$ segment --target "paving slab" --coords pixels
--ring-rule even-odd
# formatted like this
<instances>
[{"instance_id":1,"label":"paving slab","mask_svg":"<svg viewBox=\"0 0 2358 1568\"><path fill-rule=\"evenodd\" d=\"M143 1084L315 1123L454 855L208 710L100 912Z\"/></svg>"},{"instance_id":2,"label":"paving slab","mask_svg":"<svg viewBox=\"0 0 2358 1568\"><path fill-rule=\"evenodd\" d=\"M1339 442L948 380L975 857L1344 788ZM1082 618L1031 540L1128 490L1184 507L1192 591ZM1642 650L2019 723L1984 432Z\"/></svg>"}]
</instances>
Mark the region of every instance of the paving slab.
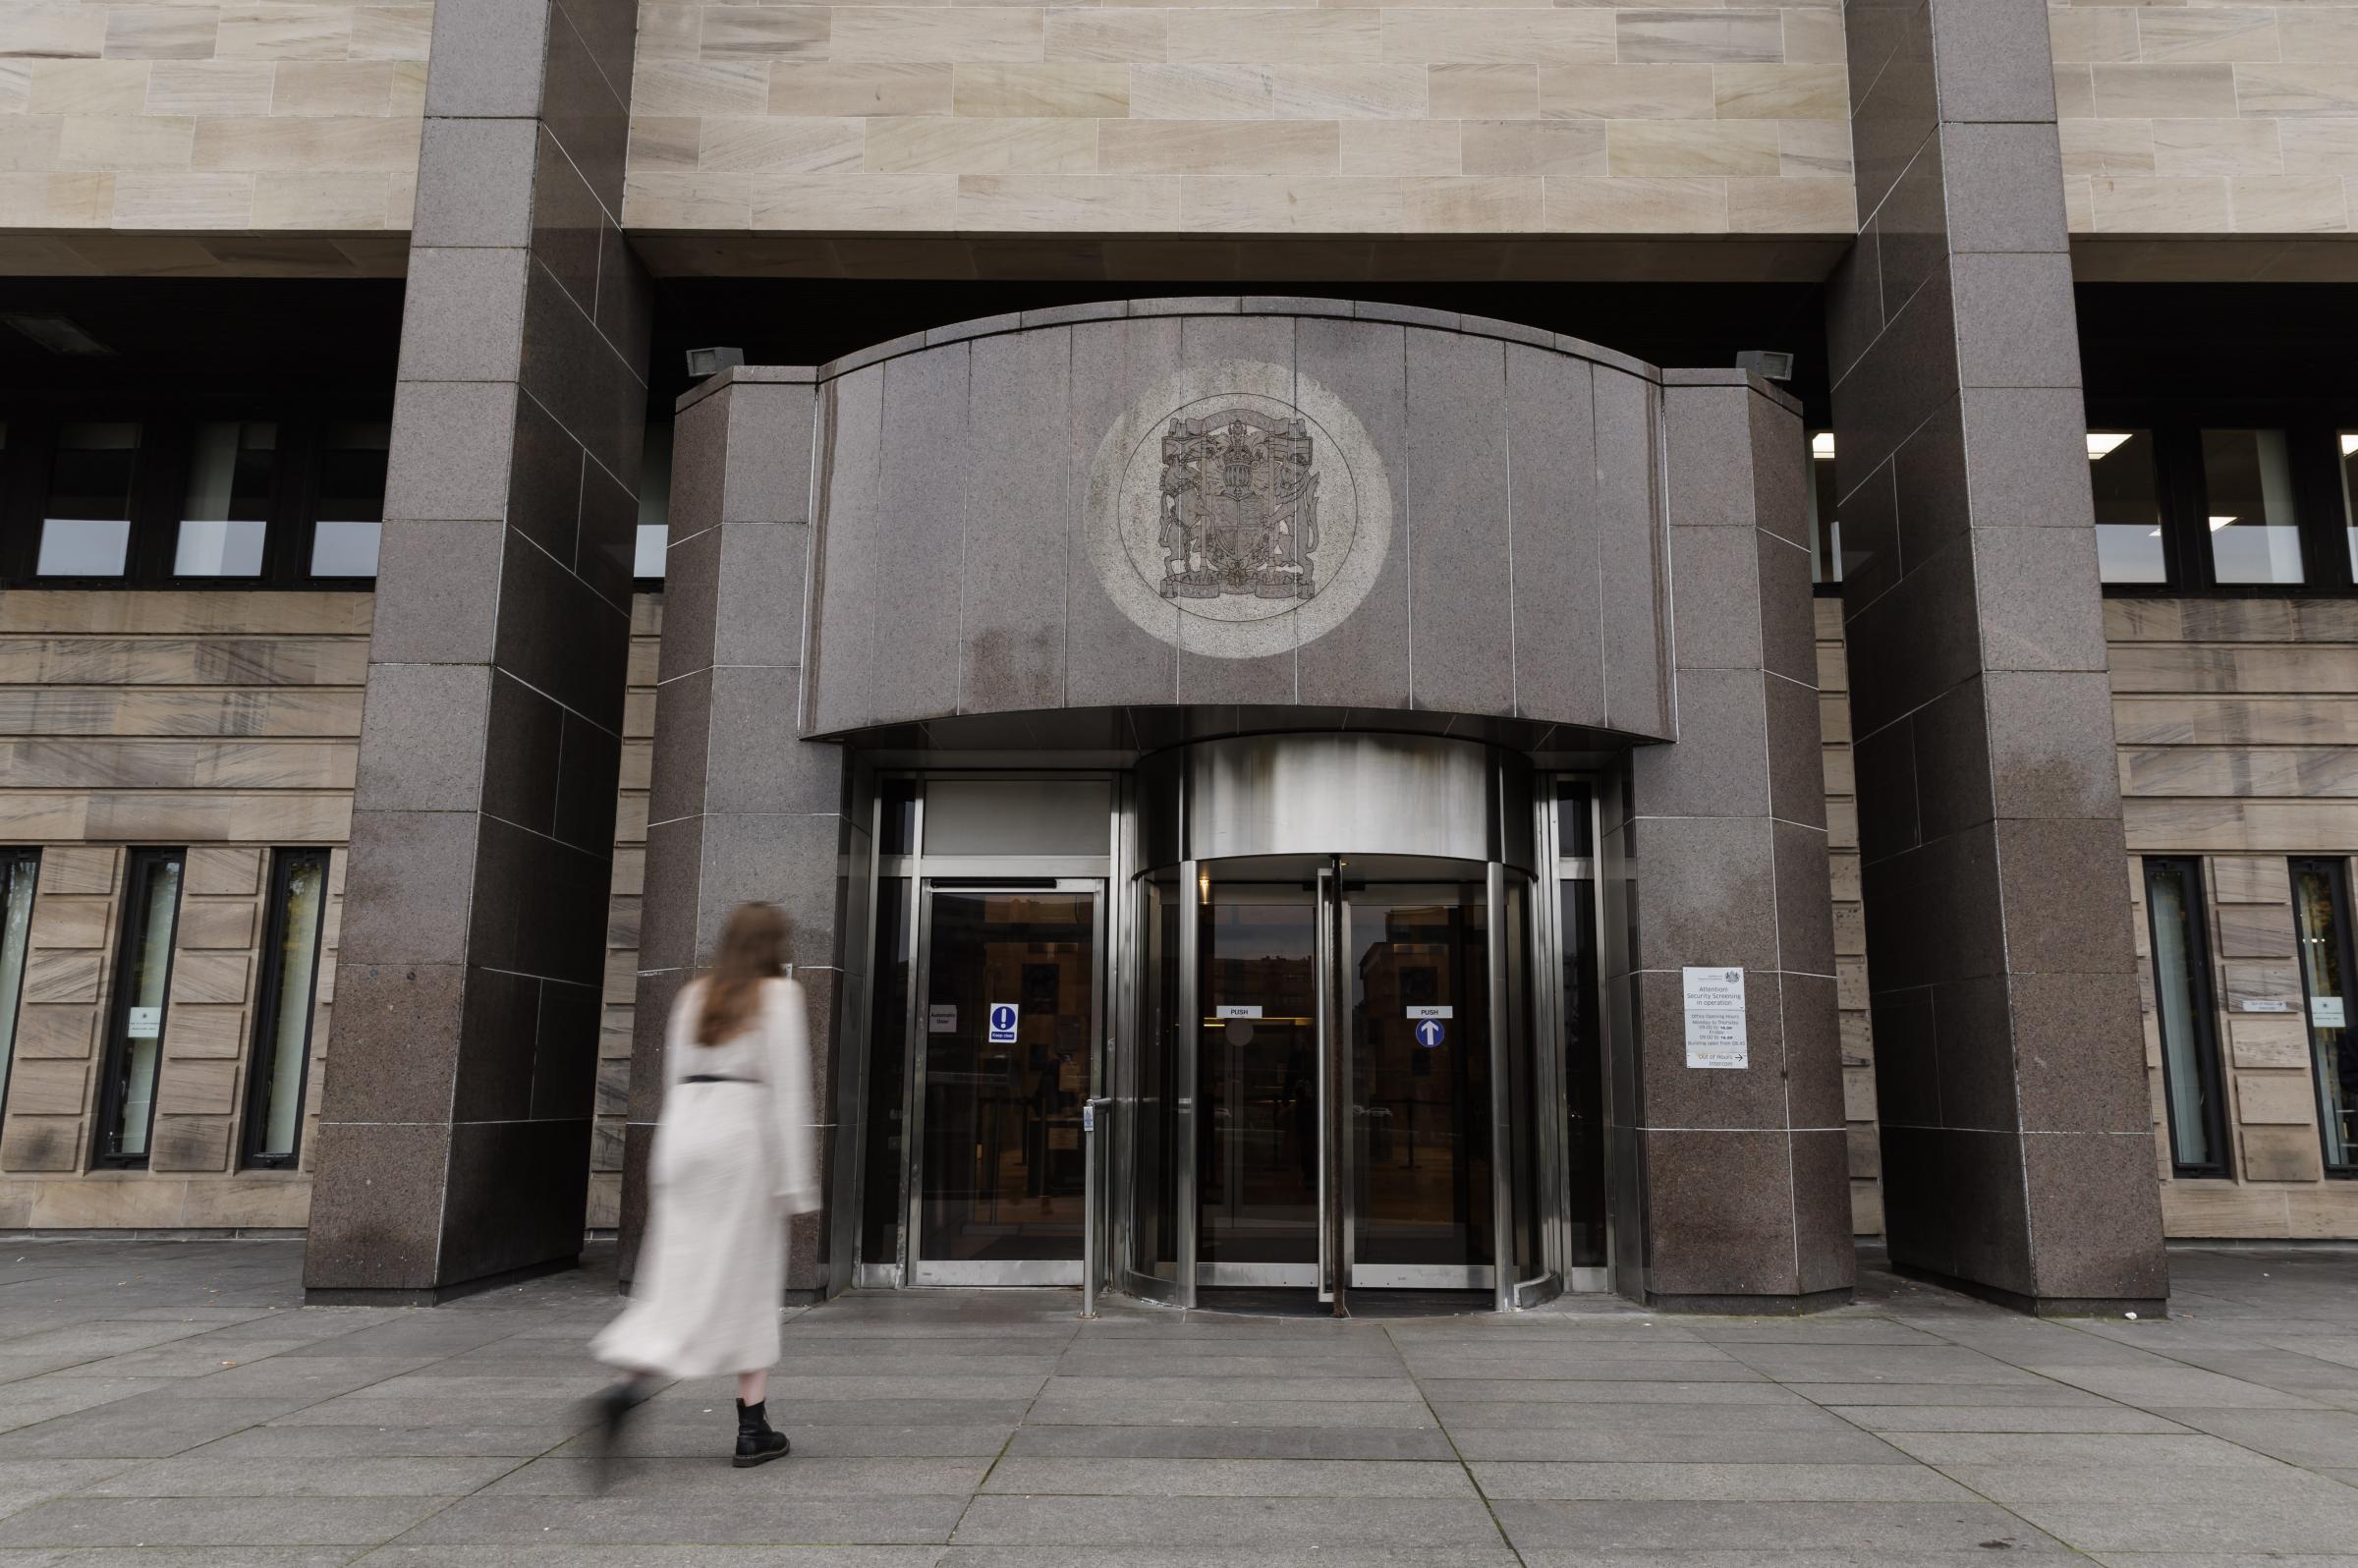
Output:
<instances>
[{"instance_id":1,"label":"paving slab","mask_svg":"<svg viewBox=\"0 0 2358 1568\"><path fill-rule=\"evenodd\" d=\"M452 1503L448 1497L99 1497L72 1496L47 1501L0 1520L0 1546L147 1545L221 1548L297 1545L373 1545L395 1538Z\"/></svg>"},{"instance_id":2,"label":"paving slab","mask_svg":"<svg viewBox=\"0 0 2358 1568\"><path fill-rule=\"evenodd\" d=\"M1010 1457L992 1467L982 1492L1081 1496L1377 1498L1473 1498L1477 1492L1464 1465L1451 1461L1191 1458Z\"/></svg>"},{"instance_id":3,"label":"paving slab","mask_svg":"<svg viewBox=\"0 0 2358 1568\"><path fill-rule=\"evenodd\" d=\"M1460 1447L1436 1428L1185 1427L1063 1427L1035 1425L1016 1429L1004 1447L1007 1458L1274 1459L1456 1461Z\"/></svg>"},{"instance_id":4,"label":"paving slab","mask_svg":"<svg viewBox=\"0 0 2358 1568\"><path fill-rule=\"evenodd\" d=\"M1346 1497L982 1496L974 1498L956 1532L956 1544L1089 1546L1123 1561L1130 1547L1333 1547L1439 1548L1495 1543L1501 1537L1489 1511L1478 1500Z\"/></svg>"},{"instance_id":5,"label":"paving slab","mask_svg":"<svg viewBox=\"0 0 2358 1568\"><path fill-rule=\"evenodd\" d=\"M1574 1501L1897 1502L1965 1500L1971 1495L1953 1481L1920 1466L1816 1464L1699 1463L1681 1462L1479 1462L1470 1467L1485 1495L1497 1499L1557 1499Z\"/></svg>"},{"instance_id":6,"label":"paving slab","mask_svg":"<svg viewBox=\"0 0 2358 1568\"><path fill-rule=\"evenodd\" d=\"M1933 1549L2064 1553L2068 1548L2008 1511L1991 1503L1682 1501L1501 1501L1494 1505L1497 1518L1518 1550L1785 1551L1894 1552Z\"/></svg>"}]
</instances>

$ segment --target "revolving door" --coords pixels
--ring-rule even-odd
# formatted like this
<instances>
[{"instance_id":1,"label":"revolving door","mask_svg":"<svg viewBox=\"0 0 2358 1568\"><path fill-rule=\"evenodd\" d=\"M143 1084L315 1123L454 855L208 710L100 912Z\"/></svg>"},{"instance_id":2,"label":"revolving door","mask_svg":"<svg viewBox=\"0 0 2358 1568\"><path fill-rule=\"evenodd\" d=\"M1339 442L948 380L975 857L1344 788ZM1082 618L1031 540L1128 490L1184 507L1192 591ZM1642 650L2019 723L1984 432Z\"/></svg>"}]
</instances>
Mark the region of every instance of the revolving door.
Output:
<instances>
[{"instance_id":1,"label":"revolving door","mask_svg":"<svg viewBox=\"0 0 2358 1568\"><path fill-rule=\"evenodd\" d=\"M1477 744L1414 736L1250 737L1190 747L1141 765L1139 875L1134 879L1135 1021L1109 1086L1120 1111L1112 1245L1114 1282L1138 1296L1177 1305L1214 1304L1230 1291L1301 1291L1346 1315L1355 1292L1469 1292L1501 1309L1544 1299L1566 1282L1556 1239L1564 1206L1564 1090L1555 1053L1536 1049L1533 813L1523 760Z\"/></svg>"}]
</instances>

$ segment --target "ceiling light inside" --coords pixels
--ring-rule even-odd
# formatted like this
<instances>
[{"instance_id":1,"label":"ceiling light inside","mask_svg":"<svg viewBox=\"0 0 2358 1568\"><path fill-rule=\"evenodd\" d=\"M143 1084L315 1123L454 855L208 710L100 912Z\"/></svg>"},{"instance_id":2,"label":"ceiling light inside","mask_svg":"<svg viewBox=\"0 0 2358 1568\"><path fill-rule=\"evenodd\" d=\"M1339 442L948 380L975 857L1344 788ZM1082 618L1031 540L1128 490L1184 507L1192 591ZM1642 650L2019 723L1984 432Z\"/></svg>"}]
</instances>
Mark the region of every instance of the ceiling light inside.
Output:
<instances>
[{"instance_id":1,"label":"ceiling light inside","mask_svg":"<svg viewBox=\"0 0 2358 1568\"><path fill-rule=\"evenodd\" d=\"M2213 516L2209 518L2209 525L2212 532L2216 532L2227 526L2234 524L2238 519L2234 516Z\"/></svg>"},{"instance_id":2,"label":"ceiling light inside","mask_svg":"<svg viewBox=\"0 0 2358 1568\"><path fill-rule=\"evenodd\" d=\"M2358 432L2342 432L2339 437L2341 454L2346 457L2358 454Z\"/></svg>"},{"instance_id":3,"label":"ceiling light inside","mask_svg":"<svg viewBox=\"0 0 2358 1568\"><path fill-rule=\"evenodd\" d=\"M88 357L109 355L113 352L64 315L53 313L0 313L0 321L52 354Z\"/></svg>"},{"instance_id":4,"label":"ceiling light inside","mask_svg":"<svg viewBox=\"0 0 2358 1568\"><path fill-rule=\"evenodd\" d=\"M1829 460L1835 457L1835 439L1832 431L1821 431L1812 436L1811 449L1813 457L1822 460Z\"/></svg>"},{"instance_id":5,"label":"ceiling light inside","mask_svg":"<svg viewBox=\"0 0 2358 1568\"><path fill-rule=\"evenodd\" d=\"M2134 438L2134 432L2103 432L2089 431L2086 436L2087 453L2090 461L2098 461L2108 456L2122 445Z\"/></svg>"}]
</instances>

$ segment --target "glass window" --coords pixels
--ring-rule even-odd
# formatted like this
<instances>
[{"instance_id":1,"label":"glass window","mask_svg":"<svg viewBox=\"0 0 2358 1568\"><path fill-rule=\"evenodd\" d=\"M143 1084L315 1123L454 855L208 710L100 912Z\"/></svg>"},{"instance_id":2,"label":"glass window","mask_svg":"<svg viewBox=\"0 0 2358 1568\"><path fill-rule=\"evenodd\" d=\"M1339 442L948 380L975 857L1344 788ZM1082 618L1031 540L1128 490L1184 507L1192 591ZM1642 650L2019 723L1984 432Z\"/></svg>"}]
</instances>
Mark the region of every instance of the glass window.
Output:
<instances>
[{"instance_id":1,"label":"glass window","mask_svg":"<svg viewBox=\"0 0 2358 1568\"><path fill-rule=\"evenodd\" d=\"M327 900L328 851L309 849L279 852L274 869L251 1081L253 1097L247 1128L247 1163L257 1166L282 1167L296 1163L304 1116L308 1063L321 933Z\"/></svg>"},{"instance_id":2,"label":"glass window","mask_svg":"<svg viewBox=\"0 0 2358 1568\"><path fill-rule=\"evenodd\" d=\"M125 575L129 561L131 494L140 440L139 423L70 423L60 427L53 461L50 489L35 570L40 576L118 577Z\"/></svg>"},{"instance_id":3,"label":"glass window","mask_svg":"<svg viewBox=\"0 0 2358 1568\"><path fill-rule=\"evenodd\" d=\"M185 852L176 850L133 850L127 888L123 943L118 957L102 1093L99 1161L116 1165L142 1165L146 1163L164 1029Z\"/></svg>"},{"instance_id":4,"label":"glass window","mask_svg":"<svg viewBox=\"0 0 2358 1568\"><path fill-rule=\"evenodd\" d=\"M2297 585L2305 580L2285 431L2274 429L2227 429L2202 431L2206 517L2209 528L2215 580L2220 585Z\"/></svg>"},{"instance_id":5,"label":"glass window","mask_svg":"<svg viewBox=\"0 0 2358 1568\"><path fill-rule=\"evenodd\" d=\"M2205 907L2198 862L2190 859L2146 859L2145 863L2155 997L2162 1046L2173 1166L2180 1176L2225 1175L2224 1124L2216 1028L2205 927Z\"/></svg>"},{"instance_id":6,"label":"glass window","mask_svg":"<svg viewBox=\"0 0 2358 1568\"><path fill-rule=\"evenodd\" d=\"M0 850L0 1106L4 1106L13 1058L14 1036L21 999L39 857L34 849Z\"/></svg>"},{"instance_id":7,"label":"glass window","mask_svg":"<svg viewBox=\"0 0 2358 1568\"><path fill-rule=\"evenodd\" d=\"M1840 548L1840 532L1836 510L1838 494L1833 432L1822 431L1812 434L1808 499L1813 549L1813 581L1822 584L1839 583L1843 578Z\"/></svg>"},{"instance_id":8,"label":"glass window","mask_svg":"<svg viewBox=\"0 0 2358 1568\"><path fill-rule=\"evenodd\" d=\"M664 559L668 536L667 520L673 446L673 425L664 423L647 426L644 447L635 556L634 577L643 580L660 580L664 575Z\"/></svg>"},{"instance_id":9,"label":"glass window","mask_svg":"<svg viewBox=\"0 0 2358 1568\"><path fill-rule=\"evenodd\" d=\"M2107 584L2167 584L2168 578L2155 442L2151 430L2089 431L2086 436L2099 544L2101 581Z\"/></svg>"},{"instance_id":10,"label":"glass window","mask_svg":"<svg viewBox=\"0 0 2358 1568\"><path fill-rule=\"evenodd\" d=\"M196 425L192 443L189 481L175 551L174 575L185 577L252 577L260 575L277 466L276 424L266 422L210 421Z\"/></svg>"},{"instance_id":11,"label":"glass window","mask_svg":"<svg viewBox=\"0 0 2358 1568\"><path fill-rule=\"evenodd\" d=\"M318 455L318 483L309 573L316 578L373 578L376 574L386 484L390 424L383 422L341 422L328 425L323 432Z\"/></svg>"},{"instance_id":12,"label":"glass window","mask_svg":"<svg viewBox=\"0 0 2358 1568\"><path fill-rule=\"evenodd\" d=\"M2291 864L2299 955L2321 1111L2321 1126L2326 1166L2335 1174L2358 1175L2358 1041L2346 1027L2346 984L2350 972L2348 888L2344 864L2334 859L2295 859Z\"/></svg>"},{"instance_id":13,"label":"glass window","mask_svg":"<svg viewBox=\"0 0 2358 1568\"><path fill-rule=\"evenodd\" d=\"M2349 555L2353 581L2358 583L2358 431L2342 431L2338 433L2339 461L2344 503L2346 547Z\"/></svg>"}]
</instances>

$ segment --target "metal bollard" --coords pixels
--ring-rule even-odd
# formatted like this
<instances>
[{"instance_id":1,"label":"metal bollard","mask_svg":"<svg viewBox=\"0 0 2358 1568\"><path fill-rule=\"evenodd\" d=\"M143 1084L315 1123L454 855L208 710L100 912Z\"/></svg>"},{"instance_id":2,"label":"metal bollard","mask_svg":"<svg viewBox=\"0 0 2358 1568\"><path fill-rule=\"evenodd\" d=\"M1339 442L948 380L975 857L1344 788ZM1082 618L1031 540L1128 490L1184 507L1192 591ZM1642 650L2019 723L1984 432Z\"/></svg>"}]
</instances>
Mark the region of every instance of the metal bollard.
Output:
<instances>
[{"instance_id":1,"label":"metal bollard","mask_svg":"<svg viewBox=\"0 0 2358 1568\"><path fill-rule=\"evenodd\" d=\"M1097 1126L1100 1110L1113 1104L1109 1097L1091 1097L1084 1101L1082 1109L1082 1129L1084 1148L1085 1212L1084 1217L1084 1306L1081 1316L1085 1320L1096 1318L1097 1263L1097 1234L1099 1215L1099 1198L1097 1168Z\"/></svg>"}]
</instances>

